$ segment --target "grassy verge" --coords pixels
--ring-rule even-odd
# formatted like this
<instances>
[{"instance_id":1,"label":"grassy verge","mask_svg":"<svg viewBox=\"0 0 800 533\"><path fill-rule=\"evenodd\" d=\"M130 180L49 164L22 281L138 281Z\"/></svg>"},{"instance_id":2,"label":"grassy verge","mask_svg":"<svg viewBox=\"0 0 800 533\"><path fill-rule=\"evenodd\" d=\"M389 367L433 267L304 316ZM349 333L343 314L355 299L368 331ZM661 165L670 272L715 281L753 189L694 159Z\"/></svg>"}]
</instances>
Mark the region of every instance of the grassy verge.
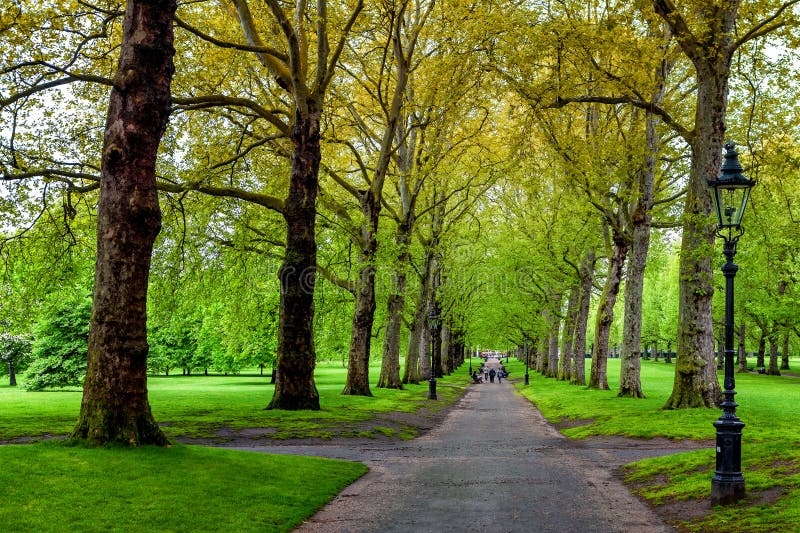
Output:
<instances>
[{"instance_id":1,"label":"grassy verge","mask_svg":"<svg viewBox=\"0 0 800 533\"><path fill-rule=\"evenodd\" d=\"M416 428L390 413L414 413L442 409L463 395L469 380L464 367L439 381L437 402L426 401L427 383L406 386L403 390L372 389L373 397L341 396L347 372L339 364L318 364L315 376L322 410L306 412L265 411L274 390L267 377L249 374L234 376L151 376L148 380L150 401L154 415L169 436L193 439L214 439L218 442L224 442L221 429L236 431L248 428L263 428L261 435L277 439L344 436L375 437L381 435L409 438L416 436ZM79 410L81 395L80 389L44 392L28 392L23 389L0 386L0 441L51 435L66 435L73 429ZM372 383L377 381L380 368L371 367Z\"/></svg>"},{"instance_id":2,"label":"grassy verge","mask_svg":"<svg viewBox=\"0 0 800 533\"><path fill-rule=\"evenodd\" d=\"M688 521L686 515L677 525L685 531L746 531L751 532L796 530L800 519L800 431L796 422L800 413L800 406L794 399L800 389L800 377L776 377L753 374L736 374L738 415L745 423L742 458L748 496L747 500L731 507L717 508L707 514L699 512ZM672 390L675 366L643 360L642 383L647 399L641 400L617 397L619 370L619 359L609 360L608 372L610 391L589 390L530 373L530 386L517 385L523 393L535 403L550 422L577 420L582 422L561 432L576 439L592 435L622 435L630 437L714 440L715 432L712 423L721 412L713 409L661 410ZM699 509L709 508L710 480L713 475L715 456L712 445L707 449L641 461L628 466L625 477L640 495L656 506L668 506L683 501L700 501ZM509 365L515 378L525 373L523 364L512 361Z\"/></svg>"},{"instance_id":3,"label":"grassy verge","mask_svg":"<svg viewBox=\"0 0 800 533\"><path fill-rule=\"evenodd\" d=\"M37 444L0 446L0 484L3 488L3 503L0 507L0 522L4 531L36 531L40 532L87 531L289 531L310 516L346 486L365 473L367 467L358 463L307 457L282 456L180 445L170 448L114 449L86 449L52 441Z\"/></svg>"}]
</instances>

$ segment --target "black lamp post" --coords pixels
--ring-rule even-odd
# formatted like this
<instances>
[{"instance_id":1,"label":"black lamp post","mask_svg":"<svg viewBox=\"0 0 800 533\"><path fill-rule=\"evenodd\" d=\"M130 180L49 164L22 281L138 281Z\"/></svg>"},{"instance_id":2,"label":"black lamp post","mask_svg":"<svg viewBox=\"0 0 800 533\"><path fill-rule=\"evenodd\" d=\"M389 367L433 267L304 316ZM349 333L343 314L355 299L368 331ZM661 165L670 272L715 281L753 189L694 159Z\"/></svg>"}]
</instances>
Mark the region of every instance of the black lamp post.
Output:
<instances>
[{"instance_id":1,"label":"black lamp post","mask_svg":"<svg viewBox=\"0 0 800 533\"><path fill-rule=\"evenodd\" d=\"M429 391L428 395L428 399L437 400L435 373L434 368L434 352L436 344L436 336L439 325L439 315L438 317L436 306L433 305L427 320L431 338L430 361Z\"/></svg>"},{"instance_id":2,"label":"black lamp post","mask_svg":"<svg viewBox=\"0 0 800 533\"><path fill-rule=\"evenodd\" d=\"M468 372L470 376L471 376L473 372L472 361L472 347L470 346L468 350L469 356L469 368Z\"/></svg>"},{"instance_id":3,"label":"black lamp post","mask_svg":"<svg viewBox=\"0 0 800 533\"><path fill-rule=\"evenodd\" d=\"M525 334L524 337L525 359L525 366L524 385L529 385L529 364L530 342L530 338L528 334Z\"/></svg>"},{"instance_id":4,"label":"black lamp post","mask_svg":"<svg viewBox=\"0 0 800 533\"><path fill-rule=\"evenodd\" d=\"M727 262L721 267L726 280L725 293L725 338L724 361L724 387L721 417L713 424L716 428L716 468L711 492L712 506L736 502L745 496L745 483L741 470L741 443L742 429L745 425L736 415L734 365L734 277L739 267L733 262L739 237L744 233L741 220L748 201L750 191L756 182L744 177L733 142L725 144L725 153L720 176L715 180L709 181L718 226L715 234L724 240L723 253Z\"/></svg>"}]
</instances>

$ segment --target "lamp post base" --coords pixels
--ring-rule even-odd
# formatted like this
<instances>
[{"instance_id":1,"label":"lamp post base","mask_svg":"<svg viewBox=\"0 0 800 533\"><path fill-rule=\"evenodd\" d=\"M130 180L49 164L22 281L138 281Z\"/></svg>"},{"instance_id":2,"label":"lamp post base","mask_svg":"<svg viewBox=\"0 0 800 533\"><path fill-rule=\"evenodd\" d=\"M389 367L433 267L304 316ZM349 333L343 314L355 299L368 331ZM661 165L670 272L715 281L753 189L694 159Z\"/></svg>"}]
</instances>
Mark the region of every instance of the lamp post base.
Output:
<instances>
[{"instance_id":1,"label":"lamp post base","mask_svg":"<svg viewBox=\"0 0 800 533\"><path fill-rule=\"evenodd\" d=\"M524 385L529 385L529 374L526 370L526 372L524 375Z\"/></svg>"},{"instance_id":2,"label":"lamp post base","mask_svg":"<svg viewBox=\"0 0 800 533\"><path fill-rule=\"evenodd\" d=\"M432 377L429 381L429 386L428 399L436 400L437 399L436 384L436 379Z\"/></svg>"},{"instance_id":3,"label":"lamp post base","mask_svg":"<svg viewBox=\"0 0 800 533\"><path fill-rule=\"evenodd\" d=\"M744 498L745 496L745 483L743 479L737 481L725 480L719 480L715 478L712 479L711 496L711 506L732 504Z\"/></svg>"},{"instance_id":4,"label":"lamp post base","mask_svg":"<svg viewBox=\"0 0 800 533\"><path fill-rule=\"evenodd\" d=\"M722 404L730 411L713 423L716 428L716 465L715 474L712 479L711 502L712 506L729 504L737 502L745 497L745 481L742 474L741 461L741 447L742 429L745 425L732 412L736 405L732 398L734 391L725 391L731 397Z\"/></svg>"}]
</instances>

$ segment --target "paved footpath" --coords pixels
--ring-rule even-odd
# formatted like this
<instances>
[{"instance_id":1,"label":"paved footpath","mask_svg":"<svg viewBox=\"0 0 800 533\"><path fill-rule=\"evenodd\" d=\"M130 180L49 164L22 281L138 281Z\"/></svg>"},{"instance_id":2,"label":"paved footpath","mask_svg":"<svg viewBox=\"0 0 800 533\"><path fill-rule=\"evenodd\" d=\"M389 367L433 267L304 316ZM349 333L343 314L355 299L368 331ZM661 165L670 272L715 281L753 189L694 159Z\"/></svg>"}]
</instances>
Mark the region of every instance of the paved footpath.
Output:
<instances>
[{"instance_id":1,"label":"paved footpath","mask_svg":"<svg viewBox=\"0 0 800 533\"><path fill-rule=\"evenodd\" d=\"M362 460L370 469L369 473L347 488L330 503L295 531L306 532L663 532L673 531L612 476L609 464L621 464L641 457L661 454L656 446L635 456L623 447L593 447L589 444L571 441L560 435L528 400L515 393L513 385L505 382L473 385L440 425L421 437L404 443L348 450L344 447L300 446L282 451ZM281 451L279 447L263 447L266 452Z\"/></svg>"}]
</instances>

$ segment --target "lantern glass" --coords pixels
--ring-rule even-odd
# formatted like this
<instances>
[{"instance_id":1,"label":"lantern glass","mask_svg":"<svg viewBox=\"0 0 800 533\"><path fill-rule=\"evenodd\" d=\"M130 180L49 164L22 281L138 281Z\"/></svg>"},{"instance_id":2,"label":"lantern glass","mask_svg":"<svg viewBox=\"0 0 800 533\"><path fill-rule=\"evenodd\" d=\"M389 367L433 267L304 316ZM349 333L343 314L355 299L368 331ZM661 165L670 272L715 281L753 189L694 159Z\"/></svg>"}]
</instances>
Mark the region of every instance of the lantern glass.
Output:
<instances>
[{"instance_id":1,"label":"lantern glass","mask_svg":"<svg viewBox=\"0 0 800 533\"><path fill-rule=\"evenodd\" d=\"M719 228L740 228L742 217L748 202L751 185L750 183L740 184L732 184L726 183L722 180L718 180L714 185L713 195L714 207L718 225Z\"/></svg>"},{"instance_id":2,"label":"lantern glass","mask_svg":"<svg viewBox=\"0 0 800 533\"><path fill-rule=\"evenodd\" d=\"M427 319L428 327L431 332L435 332L438 327L439 323L439 318L437 313L435 307L431 309L431 310L429 315Z\"/></svg>"}]
</instances>

